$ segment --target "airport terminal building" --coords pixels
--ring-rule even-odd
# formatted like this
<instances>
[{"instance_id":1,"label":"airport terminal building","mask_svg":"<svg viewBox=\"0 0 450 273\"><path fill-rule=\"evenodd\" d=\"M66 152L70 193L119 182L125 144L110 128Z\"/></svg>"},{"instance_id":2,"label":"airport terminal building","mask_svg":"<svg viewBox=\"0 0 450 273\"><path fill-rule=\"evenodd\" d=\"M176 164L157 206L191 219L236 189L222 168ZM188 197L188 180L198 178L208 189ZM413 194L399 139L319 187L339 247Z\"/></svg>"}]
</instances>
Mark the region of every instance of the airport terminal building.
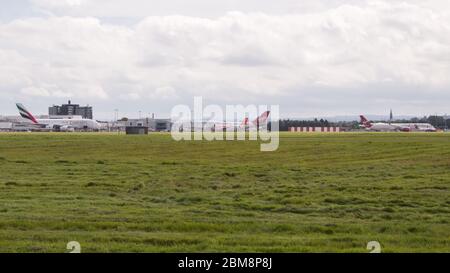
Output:
<instances>
[{"instance_id":1,"label":"airport terminal building","mask_svg":"<svg viewBox=\"0 0 450 273\"><path fill-rule=\"evenodd\" d=\"M58 105L54 105L50 107L49 108L49 115L50 117L55 116L80 116L84 119L93 119L93 108L90 106L81 106L77 104L72 104L70 100L69 99L68 104L64 104L60 106Z\"/></svg>"},{"instance_id":2,"label":"airport terminal building","mask_svg":"<svg viewBox=\"0 0 450 273\"><path fill-rule=\"evenodd\" d=\"M143 118L145 119L130 119L118 121L113 125L113 127L120 128L130 127L146 127L152 132L166 132L170 131L171 127L171 121L172 120L168 119Z\"/></svg>"}]
</instances>

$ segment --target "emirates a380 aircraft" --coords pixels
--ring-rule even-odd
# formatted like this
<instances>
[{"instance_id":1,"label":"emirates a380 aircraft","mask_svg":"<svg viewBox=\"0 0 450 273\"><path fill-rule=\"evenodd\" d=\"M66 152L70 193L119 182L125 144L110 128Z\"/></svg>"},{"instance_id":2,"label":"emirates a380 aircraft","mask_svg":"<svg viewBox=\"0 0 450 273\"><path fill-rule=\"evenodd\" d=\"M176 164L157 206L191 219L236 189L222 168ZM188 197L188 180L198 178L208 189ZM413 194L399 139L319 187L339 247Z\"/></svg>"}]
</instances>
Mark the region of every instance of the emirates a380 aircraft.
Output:
<instances>
[{"instance_id":1,"label":"emirates a380 aircraft","mask_svg":"<svg viewBox=\"0 0 450 273\"><path fill-rule=\"evenodd\" d=\"M47 129L58 129L61 131L69 131L77 129L80 130L99 130L101 126L97 121L89 119L64 118L50 119L36 119L21 103L17 103L16 105L22 118L29 120L34 125L38 128Z\"/></svg>"}]
</instances>

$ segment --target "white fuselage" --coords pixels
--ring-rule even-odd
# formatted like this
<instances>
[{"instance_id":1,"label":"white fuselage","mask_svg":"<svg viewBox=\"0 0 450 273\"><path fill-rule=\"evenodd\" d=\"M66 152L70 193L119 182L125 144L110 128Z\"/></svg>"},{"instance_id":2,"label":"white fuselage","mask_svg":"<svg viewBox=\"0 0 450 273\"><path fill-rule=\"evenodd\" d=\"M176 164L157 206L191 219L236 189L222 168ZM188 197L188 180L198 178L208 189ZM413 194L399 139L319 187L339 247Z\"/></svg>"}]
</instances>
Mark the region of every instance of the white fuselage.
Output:
<instances>
[{"instance_id":1,"label":"white fuselage","mask_svg":"<svg viewBox=\"0 0 450 273\"><path fill-rule=\"evenodd\" d=\"M365 129L372 131L394 131L401 130L398 127L387 123L375 123L371 125L371 127Z\"/></svg>"},{"instance_id":2,"label":"white fuselage","mask_svg":"<svg viewBox=\"0 0 450 273\"><path fill-rule=\"evenodd\" d=\"M430 124L428 123L395 123L394 126L397 126L402 129L400 130L405 130L421 132L435 132L436 130L436 128Z\"/></svg>"},{"instance_id":3,"label":"white fuselage","mask_svg":"<svg viewBox=\"0 0 450 273\"><path fill-rule=\"evenodd\" d=\"M370 126L371 127L366 128L367 130L374 131L396 131L427 132L435 132L436 130L437 129L430 124L426 123L390 123L392 124L386 123L375 123Z\"/></svg>"},{"instance_id":4,"label":"white fuselage","mask_svg":"<svg viewBox=\"0 0 450 273\"><path fill-rule=\"evenodd\" d=\"M89 119L37 119L38 124L41 125L45 125L47 129L48 128L53 128L57 126L61 127L77 129L82 129L99 130L101 126L100 125L97 121Z\"/></svg>"}]
</instances>

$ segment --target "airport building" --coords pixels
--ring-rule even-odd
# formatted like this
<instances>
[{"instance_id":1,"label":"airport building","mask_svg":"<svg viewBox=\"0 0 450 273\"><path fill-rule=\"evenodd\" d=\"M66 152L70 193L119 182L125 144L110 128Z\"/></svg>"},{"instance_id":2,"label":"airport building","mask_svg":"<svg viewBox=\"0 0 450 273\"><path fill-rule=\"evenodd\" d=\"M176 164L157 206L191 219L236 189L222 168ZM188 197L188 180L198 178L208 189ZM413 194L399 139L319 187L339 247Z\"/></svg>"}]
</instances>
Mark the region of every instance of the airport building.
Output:
<instances>
[{"instance_id":1,"label":"airport building","mask_svg":"<svg viewBox=\"0 0 450 273\"><path fill-rule=\"evenodd\" d=\"M12 131L13 129L13 123L11 122L6 122L0 121L0 132L8 131Z\"/></svg>"},{"instance_id":2,"label":"airport building","mask_svg":"<svg viewBox=\"0 0 450 273\"><path fill-rule=\"evenodd\" d=\"M58 105L54 105L50 107L49 108L49 115L50 117L63 116L80 116L84 119L93 119L93 110L91 106L81 106L77 104L72 104L70 100L69 99L68 104L64 104L60 106Z\"/></svg>"},{"instance_id":3,"label":"airport building","mask_svg":"<svg viewBox=\"0 0 450 273\"><path fill-rule=\"evenodd\" d=\"M166 132L170 131L171 127L171 120L169 119L162 119L148 118L144 118L142 119L129 119L116 122L115 127L123 128L128 127L147 127L149 131Z\"/></svg>"},{"instance_id":4,"label":"airport building","mask_svg":"<svg viewBox=\"0 0 450 273\"><path fill-rule=\"evenodd\" d=\"M149 128L153 131L162 131L167 132L171 130L171 120L169 119L149 119L149 125L148 123Z\"/></svg>"}]
</instances>

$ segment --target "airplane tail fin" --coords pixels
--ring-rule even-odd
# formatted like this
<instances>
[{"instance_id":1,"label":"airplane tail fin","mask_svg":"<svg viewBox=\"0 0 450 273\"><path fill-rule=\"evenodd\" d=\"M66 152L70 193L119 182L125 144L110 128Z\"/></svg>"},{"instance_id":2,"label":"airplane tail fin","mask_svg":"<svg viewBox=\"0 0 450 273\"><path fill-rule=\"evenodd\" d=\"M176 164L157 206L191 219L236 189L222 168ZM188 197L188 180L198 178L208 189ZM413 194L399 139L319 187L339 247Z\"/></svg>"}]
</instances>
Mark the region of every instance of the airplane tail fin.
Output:
<instances>
[{"instance_id":1,"label":"airplane tail fin","mask_svg":"<svg viewBox=\"0 0 450 273\"><path fill-rule=\"evenodd\" d=\"M248 125L248 121L249 121L248 117L245 117L243 121L240 126L243 127Z\"/></svg>"},{"instance_id":2,"label":"airplane tail fin","mask_svg":"<svg viewBox=\"0 0 450 273\"><path fill-rule=\"evenodd\" d=\"M35 117L20 103L16 103L17 109L18 107L19 112L22 117L31 121L32 123L37 124L39 124L38 123Z\"/></svg>"},{"instance_id":3,"label":"airplane tail fin","mask_svg":"<svg viewBox=\"0 0 450 273\"><path fill-rule=\"evenodd\" d=\"M258 118L253 121L253 125L254 124L258 126L262 126L261 125L266 123L270 114L270 111L265 111L265 112L261 114Z\"/></svg>"},{"instance_id":4,"label":"airplane tail fin","mask_svg":"<svg viewBox=\"0 0 450 273\"><path fill-rule=\"evenodd\" d=\"M365 126L367 127L371 127L371 123L370 122L364 115L360 115L360 124Z\"/></svg>"}]
</instances>

